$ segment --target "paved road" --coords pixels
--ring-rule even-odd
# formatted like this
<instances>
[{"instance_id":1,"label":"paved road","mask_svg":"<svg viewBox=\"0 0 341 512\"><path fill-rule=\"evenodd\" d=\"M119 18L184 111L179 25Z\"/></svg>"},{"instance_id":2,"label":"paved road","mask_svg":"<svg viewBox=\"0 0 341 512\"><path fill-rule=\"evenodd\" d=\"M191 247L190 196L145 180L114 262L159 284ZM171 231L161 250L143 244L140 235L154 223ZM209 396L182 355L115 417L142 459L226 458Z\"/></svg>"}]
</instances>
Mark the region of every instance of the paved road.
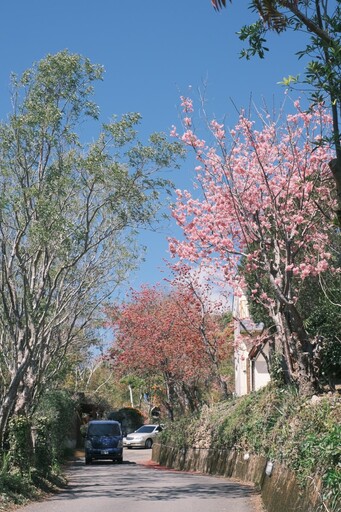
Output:
<instances>
[{"instance_id":1,"label":"paved road","mask_svg":"<svg viewBox=\"0 0 341 512\"><path fill-rule=\"evenodd\" d=\"M44 502L31 504L21 508L21 512L160 512L258 512L257 501L250 487L238 484L222 478L196 474L184 473L157 468L150 463L151 450L128 450L124 449L124 463L120 465L109 462L97 462L85 467L83 460L77 460L70 467L68 471L69 485L67 489Z\"/></svg>"}]
</instances>

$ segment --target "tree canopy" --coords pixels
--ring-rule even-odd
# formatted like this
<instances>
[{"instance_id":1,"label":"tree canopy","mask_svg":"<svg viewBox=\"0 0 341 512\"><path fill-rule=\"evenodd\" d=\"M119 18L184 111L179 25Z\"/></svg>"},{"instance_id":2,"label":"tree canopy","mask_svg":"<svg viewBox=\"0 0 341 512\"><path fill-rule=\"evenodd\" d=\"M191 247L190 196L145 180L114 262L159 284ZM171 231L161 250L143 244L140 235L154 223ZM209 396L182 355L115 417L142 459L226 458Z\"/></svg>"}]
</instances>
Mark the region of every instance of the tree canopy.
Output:
<instances>
[{"instance_id":1,"label":"tree canopy","mask_svg":"<svg viewBox=\"0 0 341 512\"><path fill-rule=\"evenodd\" d=\"M308 95L314 105L323 103L331 109L333 120L329 134L325 134L326 139L332 142L336 153L329 163L334 178L337 200L337 204L335 208L339 225L341 225L341 146L340 142L341 80L341 48L340 27L341 19L340 2L326 2L322 0L295 1L291 0L253 0L249 2L249 9L254 12L256 18L254 23L243 26L238 34L241 40L246 41L249 46L241 52L241 56L248 58L257 55L263 59L268 50L266 38L267 33L273 31L280 34L288 30L307 32L307 44L305 48L297 48L298 59L304 56L308 57L309 61L304 72L304 78L290 76L283 83L288 86L299 84L306 87ZM217 11L226 6L226 0L210 0Z\"/></svg>"},{"instance_id":2,"label":"tree canopy","mask_svg":"<svg viewBox=\"0 0 341 512\"><path fill-rule=\"evenodd\" d=\"M99 110L92 100L94 82L102 78L103 69L82 56L64 51L54 55L49 55L19 77L13 76L12 85L13 111L8 120L0 124L0 188L1 192L0 211L1 258L0 269L0 400L0 444L10 416L15 412L32 412L39 396L49 382L54 381L69 349L87 341L101 307L138 261L139 253L135 240L136 229L151 225L164 198L164 192L171 184L159 176L159 169L175 166L181 151L179 144L168 143L163 134L153 134L146 145L137 139L137 127L141 117L138 113L129 113L102 126L98 138L89 144L84 144L76 133L80 124L87 120L95 124L99 117Z\"/></svg>"},{"instance_id":3,"label":"tree canopy","mask_svg":"<svg viewBox=\"0 0 341 512\"><path fill-rule=\"evenodd\" d=\"M294 112L281 120L272 120L269 113L260 114L260 119L253 120L242 113L236 127L228 133L223 125L214 120L210 123L209 144L195 133L192 122L193 104L191 99L182 97L184 131L180 135L173 127L173 134L195 152L198 163L196 170L196 187L193 193L185 190L177 190L178 199L172 214L183 231L184 239L170 241L170 251L182 260L191 262L206 261L224 271L227 284L239 295L247 285L240 271L240 263L244 260L244 272L255 276L255 284L250 297L265 308L275 333L278 349L283 353L287 380L297 385L302 392L310 393L319 388L314 362L316 341L307 331L297 305L305 280L311 276L322 276L328 271L338 275L338 246L333 244L336 238L336 229L327 214L336 206L328 163L332 149L325 144L320 145L324 130L332 121L326 110L318 106L305 113L297 101L294 105ZM272 333L265 331L265 337Z\"/></svg>"},{"instance_id":4,"label":"tree canopy","mask_svg":"<svg viewBox=\"0 0 341 512\"><path fill-rule=\"evenodd\" d=\"M110 307L107 311L109 324L114 328L115 335L110 353L110 357L115 373L138 376L161 386L158 398L172 419L175 411L195 410L206 394L207 389L216 386L226 399L226 385L222 385L223 379L219 372L220 364L226 355L227 337L219 322L219 317L203 310L203 304L193 286L181 279L168 293L159 286L154 287L144 286L140 291L132 290L127 302Z\"/></svg>"}]
</instances>

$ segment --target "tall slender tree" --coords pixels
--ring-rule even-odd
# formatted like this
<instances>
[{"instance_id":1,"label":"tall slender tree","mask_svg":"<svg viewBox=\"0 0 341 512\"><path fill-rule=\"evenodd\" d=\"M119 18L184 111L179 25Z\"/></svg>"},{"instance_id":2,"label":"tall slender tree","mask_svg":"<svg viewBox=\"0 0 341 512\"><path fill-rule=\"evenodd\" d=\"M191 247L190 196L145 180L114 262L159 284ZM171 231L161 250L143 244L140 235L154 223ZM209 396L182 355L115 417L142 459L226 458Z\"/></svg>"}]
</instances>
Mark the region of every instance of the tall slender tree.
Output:
<instances>
[{"instance_id":1,"label":"tall slender tree","mask_svg":"<svg viewBox=\"0 0 341 512\"><path fill-rule=\"evenodd\" d=\"M173 165L180 152L179 145L169 144L163 135L152 135L147 146L137 140L136 126L140 120L140 114L128 114L103 126L97 141L83 146L75 131L87 118L93 122L98 119L98 107L92 102L93 83L102 77L102 68L82 57L64 51L54 55L49 55L18 78L13 76L13 111L8 120L0 125L0 247L0 446L10 417L15 413L31 413L43 389L56 378L61 363L70 346L84 339L102 304L122 281L138 259L134 231L141 226L148 226L153 220L160 204L159 197L170 184L158 176L157 170Z\"/></svg>"}]
</instances>

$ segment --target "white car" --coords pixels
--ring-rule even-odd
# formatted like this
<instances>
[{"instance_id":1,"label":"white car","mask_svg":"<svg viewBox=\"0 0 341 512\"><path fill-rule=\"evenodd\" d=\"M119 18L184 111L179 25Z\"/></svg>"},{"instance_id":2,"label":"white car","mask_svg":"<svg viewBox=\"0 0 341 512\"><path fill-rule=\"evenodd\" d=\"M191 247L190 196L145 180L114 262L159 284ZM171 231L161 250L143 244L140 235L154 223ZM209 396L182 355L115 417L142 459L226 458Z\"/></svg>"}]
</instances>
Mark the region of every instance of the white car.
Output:
<instances>
[{"instance_id":1,"label":"white car","mask_svg":"<svg viewBox=\"0 0 341 512\"><path fill-rule=\"evenodd\" d=\"M134 448L132 447L150 448L152 447L155 437L162 431L162 427L159 425L144 425L134 432L127 435L123 440L123 445L129 449Z\"/></svg>"}]
</instances>

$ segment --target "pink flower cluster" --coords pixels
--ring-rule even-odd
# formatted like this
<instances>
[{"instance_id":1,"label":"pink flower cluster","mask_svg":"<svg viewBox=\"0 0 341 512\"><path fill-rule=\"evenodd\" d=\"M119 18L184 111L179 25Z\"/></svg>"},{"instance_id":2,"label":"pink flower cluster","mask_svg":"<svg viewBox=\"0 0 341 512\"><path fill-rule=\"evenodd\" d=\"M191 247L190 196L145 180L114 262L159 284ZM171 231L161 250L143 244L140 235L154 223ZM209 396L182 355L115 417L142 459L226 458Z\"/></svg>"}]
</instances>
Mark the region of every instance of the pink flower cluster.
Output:
<instances>
[{"instance_id":1,"label":"pink flower cluster","mask_svg":"<svg viewBox=\"0 0 341 512\"><path fill-rule=\"evenodd\" d=\"M181 101L181 107L183 108L183 112L186 113L192 113L193 111L193 103L191 99L187 97L182 96L180 97Z\"/></svg>"},{"instance_id":2,"label":"pink flower cluster","mask_svg":"<svg viewBox=\"0 0 341 512\"><path fill-rule=\"evenodd\" d=\"M207 258L224 268L227 281L234 286L241 257L245 257L246 270L271 277L272 286L281 293L286 293L290 289L290 297L297 297L300 284L309 276L315 276L331 268L330 239L333 227L323 212L331 212L336 206L332 193L332 182L328 163L331 158L331 149L325 144L317 144L331 121L329 115L320 107L307 113L300 110L299 102L295 105L296 111L285 118L282 123L266 120L261 129L256 129L254 122L242 114L235 128L230 132L231 142L228 146L223 125L214 120L209 124L216 143L210 147L189 128L188 113L194 110L190 99L182 97L182 106L185 112L184 133L178 139L194 149L198 162L196 178L196 186L201 192L194 195L186 191L177 193L178 199L171 213L183 230L184 240L171 240L170 251L179 258L194 261ZM261 287L255 287L252 293L259 300L270 305L273 301Z\"/></svg>"}]
</instances>

